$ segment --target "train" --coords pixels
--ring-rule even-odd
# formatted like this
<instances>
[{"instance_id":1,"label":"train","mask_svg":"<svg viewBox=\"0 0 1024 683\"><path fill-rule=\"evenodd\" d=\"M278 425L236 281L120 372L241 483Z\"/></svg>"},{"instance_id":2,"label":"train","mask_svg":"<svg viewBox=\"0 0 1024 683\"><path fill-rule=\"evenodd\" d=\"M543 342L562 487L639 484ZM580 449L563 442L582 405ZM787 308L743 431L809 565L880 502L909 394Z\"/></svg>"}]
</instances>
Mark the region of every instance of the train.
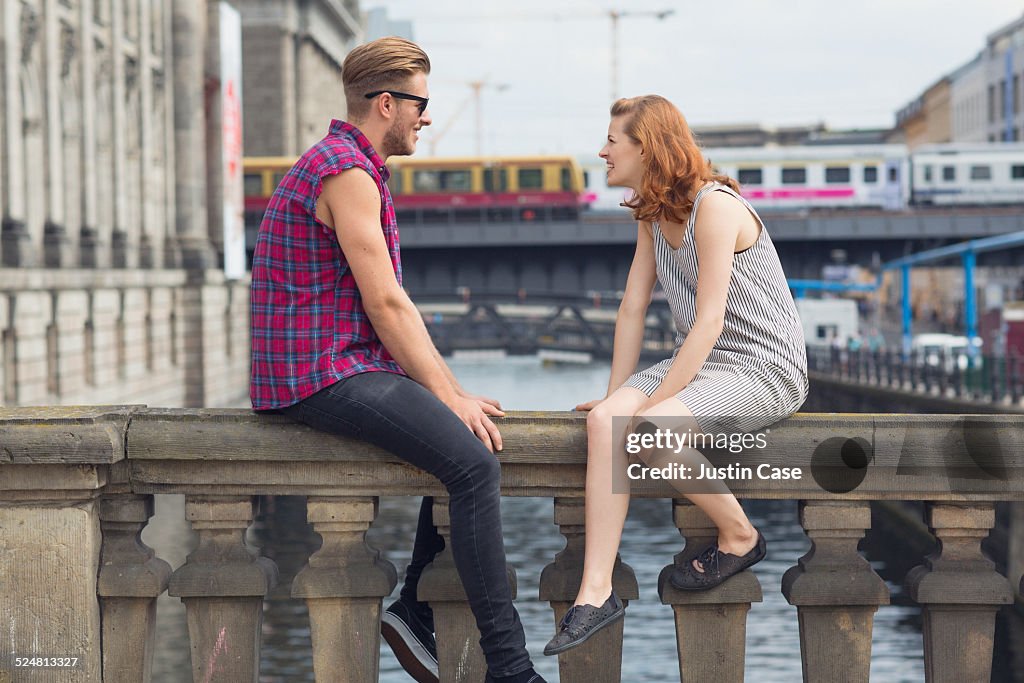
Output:
<instances>
[{"instance_id":1,"label":"train","mask_svg":"<svg viewBox=\"0 0 1024 683\"><path fill-rule=\"evenodd\" d=\"M758 210L800 212L819 210L864 210L901 211L918 207L1024 205L1024 143L946 143L924 145L911 150L901 144L825 145L762 147L706 148L703 152L717 170L738 180L742 193ZM491 156L451 158L396 157L389 160L390 187L400 222L501 221L577 220L589 208L604 209L617 207L625 197L623 189L605 187L603 163L595 158L584 167L572 156ZM295 159L287 157L247 157L244 161L246 229L254 235L270 196Z\"/></svg>"},{"instance_id":2,"label":"train","mask_svg":"<svg viewBox=\"0 0 1024 683\"><path fill-rule=\"evenodd\" d=\"M742 192L759 210L874 209L897 211L915 207L1017 205L1024 204L1024 143L945 143L923 145L912 150L898 144L856 145L816 145L751 148L710 148L703 151L718 170L734 178L740 183Z\"/></svg>"},{"instance_id":3,"label":"train","mask_svg":"<svg viewBox=\"0 0 1024 683\"><path fill-rule=\"evenodd\" d=\"M448 221L460 216L479 218L482 212L492 221L570 220L578 218L593 200L580 164L571 156L495 156L490 157L436 158L395 157L389 160L390 177L388 182L399 221L413 220L417 222ZM244 161L244 191L247 229L257 228L271 194L295 160L287 157L246 157Z\"/></svg>"}]
</instances>

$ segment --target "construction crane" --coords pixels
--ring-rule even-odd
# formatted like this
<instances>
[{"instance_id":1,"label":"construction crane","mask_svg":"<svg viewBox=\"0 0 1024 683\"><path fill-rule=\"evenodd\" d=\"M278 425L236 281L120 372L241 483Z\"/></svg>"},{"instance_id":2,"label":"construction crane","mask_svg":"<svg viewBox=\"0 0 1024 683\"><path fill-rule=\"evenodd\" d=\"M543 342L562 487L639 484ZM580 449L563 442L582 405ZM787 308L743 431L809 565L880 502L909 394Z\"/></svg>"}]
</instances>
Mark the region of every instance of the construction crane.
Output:
<instances>
[{"instance_id":1,"label":"construction crane","mask_svg":"<svg viewBox=\"0 0 1024 683\"><path fill-rule=\"evenodd\" d=\"M523 20L528 21L556 21L590 19L606 15L611 21L611 98L613 102L619 98L619 23L622 18L652 17L660 21L674 14L675 9L651 10L622 10L610 9L597 12L582 12L566 14L543 14L521 13L478 15L469 14L440 16L435 15L426 20L450 22L457 21L492 21L496 20L507 21Z\"/></svg>"},{"instance_id":2,"label":"construction crane","mask_svg":"<svg viewBox=\"0 0 1024 683\"><path fill-rule=\"evenodd\" d=\"M612 9L607 12L611 20L612 45L611 56L611 102L616 101L619 97L618 93L619 85L618 81L619 61L618 32L620 19L626 17L652 16L659 20L663 20L675 13L673 9L654 11L621 11Z\"/></svg>"},{"instance_id":3,"label":"construction crane","mask_svg":"<svg viewBox=\"0 0 1024 683\"><path fill-rule=\"evenodd\" d=\"M452 127L460 115L472 101L475 105L475 119L476 155L481 157L483 135L481 93L482 89L489 87L501 91L509 88L508 84L502 83L493 83L489 81L487 76L481 79L465 82L471 89L470 94L459 105L456 110L441 129L430 138L430 156L436 156L437 144Z\"/></svg>"}]
</instances>

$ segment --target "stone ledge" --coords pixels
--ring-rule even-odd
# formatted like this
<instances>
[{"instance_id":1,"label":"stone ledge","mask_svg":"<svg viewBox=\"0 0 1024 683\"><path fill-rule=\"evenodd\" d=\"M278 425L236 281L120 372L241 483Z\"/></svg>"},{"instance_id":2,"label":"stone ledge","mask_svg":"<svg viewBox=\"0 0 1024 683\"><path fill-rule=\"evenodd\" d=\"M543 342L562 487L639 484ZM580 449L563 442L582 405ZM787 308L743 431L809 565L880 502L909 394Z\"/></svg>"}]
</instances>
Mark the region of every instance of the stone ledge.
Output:
<instances>
[{"instance_id":1,"label":"stone ledge","mask_svg":"<svg viewBox=\"0 0 1024 683\"><path fill-rule=\"evenodd\" d=\"M83 464L98 465L115 463L126 458L126 438L131 415L143 406L46 406L39 407L0 408L0 465L26 465Z\"/></svg>"},{"instance_id":2,"label":"stone ledge","mask_svg":"<svg viewBox=\"0 0 1024 683\"><path fill-rule=\"evenodd\" d=\"M1015 416L977 415L798 414L768 429L766 448L725 455L716 464L802 468L800 480L736 480L729 485L738 497L853 500L1024 500L1024 422ZM133 414L128 452L133 490L142 493L170 492L347 495L410 495L442 492L435 479L366 442L321 434L280 415L255 413L248 410L200 410L148 409ZM503 490L509 496L582 496L586 462L586 419L583 413L512 412L497 421L507 447L498 457L503 465ZM648 497L679 497L665 481L634 481L633 494Z\"/></svg>"}]
</instances>

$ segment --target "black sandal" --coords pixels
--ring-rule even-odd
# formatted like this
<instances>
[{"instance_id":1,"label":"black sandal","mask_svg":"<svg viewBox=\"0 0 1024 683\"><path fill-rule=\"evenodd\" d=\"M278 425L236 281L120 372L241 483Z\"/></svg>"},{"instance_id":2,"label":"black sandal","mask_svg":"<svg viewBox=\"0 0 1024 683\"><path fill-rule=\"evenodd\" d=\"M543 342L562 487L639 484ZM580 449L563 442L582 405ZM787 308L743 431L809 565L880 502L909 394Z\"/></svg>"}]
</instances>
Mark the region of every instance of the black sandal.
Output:
<instances>
[{"instance_id":1,"label":"black sandal","mask_svg":"<svg viewBox=\"0 0 1024 683\"><path fill-rule=\"evenodd\" d=\"M555 655L577 646L583 643L600 630L624 616L624 606L613 590L608 599L599 607L587 604L571 606L559 624L559 632L549 642L544 649L544 655Z\"/></svg>"},{"instance_id":2,"label":"black sandal","mask_svg":"<svg viewBox=\"0 0 1024 683\"><path fill-rule=\"evenodd\" d=\"M739 556L720 551L717 543L712 543L695 558L704 569L702 573L693 567L692 560L681 567L675 567L669 577L670 583L677 589L687 591L696 591L707 590L719 585L729 578L761 561L766 555L766 543L760 531L758 531L758 537L754 548L743 556Z\"/></svg>"}]
</instances>

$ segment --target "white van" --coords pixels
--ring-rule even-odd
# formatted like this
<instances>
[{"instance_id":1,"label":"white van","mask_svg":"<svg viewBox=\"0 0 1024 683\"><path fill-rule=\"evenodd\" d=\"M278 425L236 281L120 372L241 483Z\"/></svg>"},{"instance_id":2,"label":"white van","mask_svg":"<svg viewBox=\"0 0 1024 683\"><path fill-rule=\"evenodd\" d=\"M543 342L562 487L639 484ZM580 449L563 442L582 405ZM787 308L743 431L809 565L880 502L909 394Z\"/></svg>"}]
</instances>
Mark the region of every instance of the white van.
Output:
<instances>
[{"instance_id":1,"label":"white van","mask_svg":"<svg viewBox=\"0 0 1024 683\"><path fill-rule=\"evenodd\" d=\"M952 373L955 369L962 372L971 366L967 337L943 333L929 333L916 335L913 339L911 349L915 355L917 365L932 367L942 367L948 373ZM980 354L976 353L972 367L980 367ZM975 348L980 351L983 340L975 337Z\"/></svg>"}]
</instances>

